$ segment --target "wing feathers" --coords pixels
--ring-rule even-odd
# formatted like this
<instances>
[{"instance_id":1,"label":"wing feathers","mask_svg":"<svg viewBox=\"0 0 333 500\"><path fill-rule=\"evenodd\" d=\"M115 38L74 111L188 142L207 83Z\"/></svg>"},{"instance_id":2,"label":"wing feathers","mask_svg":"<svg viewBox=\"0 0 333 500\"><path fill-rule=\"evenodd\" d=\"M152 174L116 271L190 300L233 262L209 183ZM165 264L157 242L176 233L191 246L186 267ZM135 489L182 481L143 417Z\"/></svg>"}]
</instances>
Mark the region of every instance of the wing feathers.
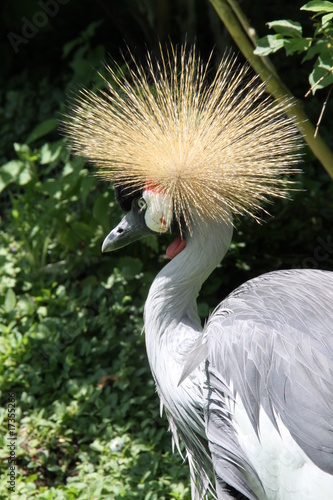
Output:
<instances>
[{"instance_id":1,"label":"wing feathers","mask_svg":"<svg viewBox=\"0 0 333 500\"><path fill-rule=\"evenodd\" d=\"M260 439L259 409L263 408L277 429L275 416L278 415L297 443L314 463L325 472L333 473L333 273L314 270L294 270L269 273L246 283L230 295L208 321L204 334L208 349L207 374L212 384L208 398L207 424L214 465L222 478L235 474L234 480L239 481L238 473L241 468L240 464L233 465L238 471L231 473L225 463L221 464L221 456L226 453L225 448L235 455L238 447L232 441L225 443L225 439L216 419L216 407L226 400L221 381L228 387L232 386L235 394L239 394L253 427ZM213 454L222 446L223 452ZM255 473L251 480L258 481Z\"/></svg>"}]
</instances>

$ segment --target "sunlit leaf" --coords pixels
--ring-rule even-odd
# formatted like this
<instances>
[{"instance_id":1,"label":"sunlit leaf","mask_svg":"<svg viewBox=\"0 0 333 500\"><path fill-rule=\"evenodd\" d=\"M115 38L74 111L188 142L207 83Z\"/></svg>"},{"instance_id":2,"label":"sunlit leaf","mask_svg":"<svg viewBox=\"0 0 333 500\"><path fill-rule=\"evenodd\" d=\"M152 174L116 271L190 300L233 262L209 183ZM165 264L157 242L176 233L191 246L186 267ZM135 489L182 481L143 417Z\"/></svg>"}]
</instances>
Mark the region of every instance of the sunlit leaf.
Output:
<instances>
[{"instance_id":1,"label":"sunlit leaf","mask_svg":"<svg viewBox=\"0 0 333 500\"><path fill-rule=\"evenodd\" d=\"M264 37L259 39L258 38L256 50L255 48L254 53L254 54L262 56L265 56L275 52L282 48L283 48L285 39L280 35L268 35Z\"/></svg>"},{"instance_id":2,"label":"sunlit leaf","mask_svg":"<svg viewBox=\"0 0 333 500\"><path fill-rule=\"evenodd\" d=\"M272 21L267 23L267 24L271 30L272 29L278 34L279 34L290 37L301 38L302 36L302 27L300 23L289 20L287 20L281 19L283 20L278 20Z\"/></svg>"},{"instance_id":3,"label":"sunlit leaf","mask_svg":"<svg viewBox=\"0 0 333 500\"><path fill-rule=\"evenodd\" d=\"M333 83L333 52L330 58L324 59L319 56L314 65L314 68L312 72L309 77L309 82L312 89L312 92L314 95L317 90L325 88Z\"/></svg>"},{"instance_id":4,"label":"sunlit leaf","mask_svg":"<svg viewBox=\"0 0 333 500\"><path fill-rule=\"evenodd\" d=\"M310 38L295 38L293 39L289 39L284 41L284 47L288 56L296 53L300 53L305 51L310 48L312 41Z\"/></svg>"},{"instance_id":5,"label":"sunlit leaf","mask_svg":"<svg viewBox=\"0 0 333 500\"><path fill-rule=\"evenodd\" d=\"M325 0L313 0L302 6L300 10L302 10L314 12L333 12L333 3L329 1Z\"/></svg>"},{"instance_id":6,"label":"sunlit leaf","mask_svg":"<svg viewBox=\"0 0 333 500\"><path fill-rule=\"evenodd\" d=\"M330 20L333 19L333 12L323 16L322 19L322 24L323 26L327 24L325 23L329 23Z\"/></svg>"},{"instance_id":7,"label":"sunlit leaf","mask_svg":"<svg viewBox=\"0 0 333 500\"><path fill-rule=\"evenodd\" d=\"M63 145L58 142L54 143L47 143L42 146L40 150L40 164L43 165L48 164L56 160L59 156L63 147Z\"/></svg>"},{"instance_id":8,"label":"sunlit leaf","mask_svg":"<svg viewBox=\"0 0 333 500\"><path fill-rule=\"evenodd\" d=\"M13 160L0 167L0 192L4 190L8 185L16 181L19 175L24 168L25 163L20 160Z\"/></svg>"},{"instance_id":9,"label":"sunlit leaf","mask_svg":"<svg viewBox=\"0 0 333 500\"><path fill-rule=\"evenodd\" d=\"M4 309L6 313L10 313L15 307L17 302L16 295L13 289L8 289L6 293L4 304Z\"/></svg>"}]
</instances>

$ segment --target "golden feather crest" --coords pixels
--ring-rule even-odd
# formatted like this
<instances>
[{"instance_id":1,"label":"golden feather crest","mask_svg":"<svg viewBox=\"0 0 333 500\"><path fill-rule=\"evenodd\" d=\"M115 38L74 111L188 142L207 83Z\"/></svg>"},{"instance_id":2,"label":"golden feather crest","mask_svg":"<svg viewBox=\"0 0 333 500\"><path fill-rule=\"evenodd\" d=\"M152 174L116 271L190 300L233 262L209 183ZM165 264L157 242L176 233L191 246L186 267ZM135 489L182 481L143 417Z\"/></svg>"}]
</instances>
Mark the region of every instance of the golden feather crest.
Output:
<instances>
[{"instance_id":1,"label":"golden feather crest","mask_svg":"<svg viewBox=\"0 0 333 500\"><path fill-rule=\"evenodd\" d=\"M183 217L189 229L196 216L206 220L230 220L230 214L249 214L255 217L256 212L269 197L285 197L290 183L282 177L297 171L294 166L298 161L299 135L293 121L284 114L293 104L288 100L278 103L264 96L265 86L256 75L251 77L249 67L238 65L235 57L227 56L223 58L215 74L211 76L208 69L209 62L204 66L194 47L188 51L184 45L178 52L171 46L170 50L160 54L160 60L155 62L148 53L146 70L134 63L134 70L127 65L127 76L118 66L116 71L107 66L113 84L107 83L108 89L97 94L84 89L73 105L72 114L64 125L65 131L72 141L74 150L97 166L99 175L103 178L139 191L151 183L168 196L178 223Z\"/></svg>"}]
</instances>

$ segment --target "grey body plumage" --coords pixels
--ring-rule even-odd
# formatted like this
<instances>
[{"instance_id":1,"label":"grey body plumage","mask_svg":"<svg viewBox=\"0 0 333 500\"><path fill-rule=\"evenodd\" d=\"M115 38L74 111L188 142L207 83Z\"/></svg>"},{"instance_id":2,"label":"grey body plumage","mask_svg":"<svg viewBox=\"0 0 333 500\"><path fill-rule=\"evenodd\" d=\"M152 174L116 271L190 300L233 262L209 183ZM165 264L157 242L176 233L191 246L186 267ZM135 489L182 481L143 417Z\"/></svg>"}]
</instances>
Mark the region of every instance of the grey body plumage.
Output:
<instances>
[{"instance_id":1,"label":"grey body plumage","mask_svg":"<svg viewBox=\"0 0 333 500\"><path fill-rule=\"evenodd\" d=\"M208 481L215 473L219 498L226 497L225 481L250 498L266 498L260 479L239 444L228 402L239 394L255 432L260 433L259 411L265 411L275 426L277 413L298 444L315 464L329 474L333 473L333 273L313 270L277 271L263 275L244 284L227 297L212 314L203 331L196 314L195 300L201 285L226 252L231 236L231 227L226 224L214 224L196 231L188 238L186 248L160 272L153 284L146 303L145 316L147 351L159 394L167 412L175 437L177 428L187 446L194 477L199 478L199 498ZM209 449L203 445L206 440Z\"/></svg>"},{"instance_id":2,"label":"grey body plumage","mask_svg":"<svg viewBox=\"0 0 333 500\"><path fill-rule=\"evenodd\" d=\"M218 437L221 433L220 408L223 404L223 388L232 382L233 390L239 394L255 432L260 433L259 414L261 407L276 427L276 415L278 415L294 439L316 466L329 474L333 474L333 395L332 391L333 375L333 273L313 270L292 270L268 273L246 283L224 300L208 323L206 332L208 349L208 359L207 374L210 391L208 398L208 434L216 472L218 462L221 471L217 476L226 479L226 469L231 465L225 463ZM236 475L242 475L237 470Z\"/></svg>"}]
</instances>

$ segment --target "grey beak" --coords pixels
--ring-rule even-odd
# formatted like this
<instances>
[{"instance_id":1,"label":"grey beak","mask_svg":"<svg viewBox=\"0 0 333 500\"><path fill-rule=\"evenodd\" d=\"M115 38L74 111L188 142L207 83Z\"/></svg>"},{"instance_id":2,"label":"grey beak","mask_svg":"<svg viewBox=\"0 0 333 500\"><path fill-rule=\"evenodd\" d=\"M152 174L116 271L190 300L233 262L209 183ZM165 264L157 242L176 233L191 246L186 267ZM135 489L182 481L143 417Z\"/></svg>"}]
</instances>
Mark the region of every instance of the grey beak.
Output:
<instances>
[{"instance_id":1,"label":"grey beak","mask_svg":"<svg viewBox=\"0 0 333 500\"><path fill-rule=\"evenodd\" d=\"M131 209L120 222L108 235L105 239L102 245L102 252L108 252L116 250L128 245L138 240L154 233L146 226L144 216L144 211L140 210L134 202Z\"/></svg>"}]
</instances>

